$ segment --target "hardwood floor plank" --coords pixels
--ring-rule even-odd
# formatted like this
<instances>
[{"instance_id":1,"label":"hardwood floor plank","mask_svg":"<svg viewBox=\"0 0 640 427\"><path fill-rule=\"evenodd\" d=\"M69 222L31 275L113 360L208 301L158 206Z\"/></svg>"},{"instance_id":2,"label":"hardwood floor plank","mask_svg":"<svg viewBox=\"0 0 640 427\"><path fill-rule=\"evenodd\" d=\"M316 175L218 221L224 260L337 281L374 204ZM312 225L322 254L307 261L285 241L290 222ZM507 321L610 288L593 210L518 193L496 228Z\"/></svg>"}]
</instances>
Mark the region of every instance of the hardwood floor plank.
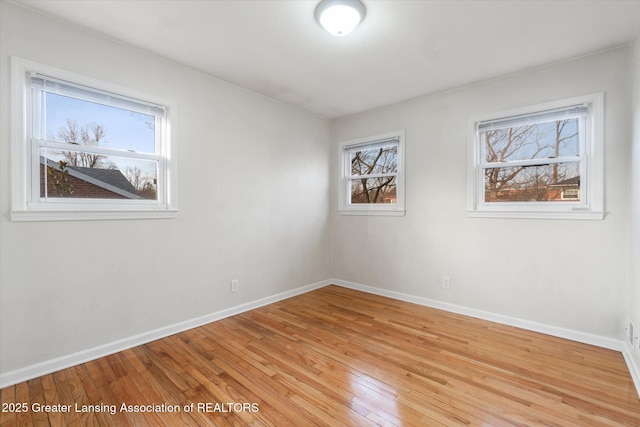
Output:
<instances>
[{"instance_id":1,"label":"hardwood floor plank","mask_svg":"<svg viewBox=\"0 0 640 427\"><path fill-rule=\"evenodd\" d=\"M10 386L0 390L0 403L8 405L4 410L0 410L0 427L13 427L17 425L17 410L15 409L16 399L16 386Z\"/></svg>"},{"instance_id":2,"label":"hardwood floor plank","mask_svg":"<svg viewBox=\"0 0 640 427\"><path fill-rule=\"evenodd\" d=\"M3 403L58 405L117 407L117 411L0 413L0 426L163 426L183 425L188 426L420 426L640 426L640 402L621 353L331 285L308 293L1 390L0 399ZM122 404L151 408L129 412L120 410ZM169 406L180 409L172 412L163 409Z\"/></svg>"},{"instance_id":3,"label":"hardwood floor plank","mask_svg":"<svg viewBox=\"0 0 640 427\"><path fill-rule=\"evenodd\" d=\"M110 368L110 364L107 357L96 360L92 362L80 365L74 368L85 371L92 381L100 396L91 402L96 405L102 404L111 406L119 403L118 399L112 390L111 383L115 378L109 376L109 372L113 372ZM110 413L100 418L102 426L131 426L130 418L116 409L115 414Z\"/></svg>"},{"instance_id":4,"label":"hardwood floor plank","mask_svg":"<svg viewBox=\"0 0 640 427\"><path fill-rule=\"evenodd\" d=\"M21 404L28 403L30 408L31 402L29 396L29 388L28 383L21 383L16 385L15 386L15 396L16 402ZM16 424L19 426L25 425L26 426L31 425L35 425L32 416L32 411L28 411L26 412L22 411L17 413Z\"/></svg>"},{"instance_id":5,"label":"hardwood floor plank","mask_svg":"<svg viewBox=\"0 0 640 427\"><path fill-rule=\"evenodd\" d=\"M41 402L45 400L44 395L44 391L42 382L42 378L36 378L28 383L29 389L29 401L36 402ZM49 425L49 418L47 412L38 412L32 411L32 417L34 424L39 425Z\"/></svg>"},{"instance_id":6,"label":"hardwood floor plank","mask_svg":"<svg viewBox=\"0 0 640 427\"><path fill-rule=\"evenodd\" d=\"M58 395L60 398L60 404L64 406L71 406L75 407L75 404L73 388L74 386L73 381L70 377L73 368L56 372L52 374ZM62 413L63 417L63 424L69 426L82 426L81 420L79 414L72 410L66 410Z\"/></svg>"}]
</instances>

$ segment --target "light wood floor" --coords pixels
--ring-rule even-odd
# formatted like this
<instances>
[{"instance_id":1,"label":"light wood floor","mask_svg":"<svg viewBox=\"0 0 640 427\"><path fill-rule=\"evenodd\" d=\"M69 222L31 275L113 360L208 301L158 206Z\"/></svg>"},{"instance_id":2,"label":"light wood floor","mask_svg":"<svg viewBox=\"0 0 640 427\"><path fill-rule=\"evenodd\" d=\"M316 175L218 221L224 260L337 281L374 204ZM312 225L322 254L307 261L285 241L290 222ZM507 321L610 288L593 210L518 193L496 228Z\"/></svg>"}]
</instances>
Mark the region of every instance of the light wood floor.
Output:
<instances>
[{"instance_id":1,"label":"light wood floor","mask_svg":"<svg viewBox=\"0 0 640 427\"><path fill-rule=\"evenodd\" d=\"M29 410L23 413L0 413L0 426L92 425L101 426L263 425L274 426L338 425L433 426L471 425L480 426L640 426L640 403L621 353L329 285L315 291L106 357L3 389L0 396L5 410L13 403L26 403ZM159 405L159 412L124 412L121 405ZM95 405L106 411L78 412L74 406ZM33 412L34 404L50 404L47 412ZM72 405L70 413L51 412L60 405ZM167 413L168 405L177 405L181 412Z\"/></svg>"}]
</instances>

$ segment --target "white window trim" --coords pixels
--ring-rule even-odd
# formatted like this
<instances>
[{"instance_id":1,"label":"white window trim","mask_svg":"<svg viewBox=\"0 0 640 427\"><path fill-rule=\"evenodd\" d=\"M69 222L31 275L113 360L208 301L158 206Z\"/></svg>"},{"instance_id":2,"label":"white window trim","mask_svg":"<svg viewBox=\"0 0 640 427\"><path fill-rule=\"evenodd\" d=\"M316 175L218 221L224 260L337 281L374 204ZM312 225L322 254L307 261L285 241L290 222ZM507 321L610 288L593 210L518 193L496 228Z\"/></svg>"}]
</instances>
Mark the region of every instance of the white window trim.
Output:
<instances>
[{"instance_id":1,"label":"white window trim","mask_svg":"<svg viewBox=\"0 0 640 427\"><path fill-rule=\"evenodd\" d=\"M10 217L12 221L102 220L113 219L146 219L175 218L177 214L177 156L175 120L177 108L168 101L159 97L54 67L16 57L11 57L11 126L10 130L11 146L11 206ZM159 188L159 203L145 201L124 203L116 200L65 200L58 203L40 203L32 199L32 182L36 174L30 174L32 158L32 145L29 139L30 90L27 74L32 72L104 91L165 106L165 123L163 129L161 154L164 160L160 162L161 171L159 177L164 176L164 188Z\"/></svg>"},{"instance_id":2,"label":"white window trim","mask_svg":"<svg viewBox=\"0 0 640 427\"><path fill-rule=\"evenodd\" d=\"M604 93L600 92L494 113L475 116L469 120L468 180L467 187L467 213L468 217L493 218L556 219L573 219L602 220L604 216L603 186L604 172ZM479 122L562 108L582 104L586 105L589 111L585 128L586 149L580 166L585 176L580 203L562 202L495 202L483 203L484 185L483 171L480 166L482 149L477 126Z\"/></svg>"},{"instance_id":3,"label":"white window trim","mask_svg":"<svg viewBox=\"0 0 640 427\"><path fill-rule=\"evenodd\" d=\"M346 215L371 215L394 216L404 216L406 212L405 209L405 131L402 130L373 136L344 141L339 143L338 161L340 166L339 199L338 205L339 214ZM348 178L350 171L345 154L350 147L375 143L384 140L398 138L398 151L396 185L396 204L350 204L350 191Z\"/></svg>"}]
</instances>

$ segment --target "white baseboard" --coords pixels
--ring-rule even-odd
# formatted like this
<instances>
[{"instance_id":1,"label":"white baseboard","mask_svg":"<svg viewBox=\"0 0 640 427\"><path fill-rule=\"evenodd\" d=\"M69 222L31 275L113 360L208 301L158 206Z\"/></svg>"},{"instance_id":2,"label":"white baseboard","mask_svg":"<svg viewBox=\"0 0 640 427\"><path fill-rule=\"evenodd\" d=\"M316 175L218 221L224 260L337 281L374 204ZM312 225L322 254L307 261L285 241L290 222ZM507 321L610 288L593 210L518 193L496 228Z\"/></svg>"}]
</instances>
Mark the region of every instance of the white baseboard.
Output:
<instances>
[{"instance_id":1,"label":"white baseboard","mask_svg":"<svg viewBox=\"0 0 640 427\"><path fill-rule=\"evenodd\" d=\"M312 284L229 308L203 316L160 328L137 335L71 354L46 361L5 373L0 374L0 389L6 387L83 363L156 340L241 313L276 302L323 287L332 282L328 280Z\"/></svg>"},{"instance_id":2,"label":"white baseboard","mask_svg":"<svg viewBox=\"0 0 640 427\"><path fill-rule=\"evenodd\" d=\"M350 282L337 279L333 279L331 282L337 285L348 288L391 298L468 316L528 330L554 336L618 351L622 351L624 345L623 341L597 335L549 325L527 320L480 310L444 302L374 287L357 283Z\"/></svg>"},{"instance_id":3,"label":"white baseboard","mask_svg":"<svg viewBox=\"0 0 640 427\"><path fill-rule=\"evenodd\" d=\"M632 355L632 350L628 343L625 343L623 347L622 353L629 370L637 392L640 397L640 367L635 361Z\"/></svg>"}]
</instances>

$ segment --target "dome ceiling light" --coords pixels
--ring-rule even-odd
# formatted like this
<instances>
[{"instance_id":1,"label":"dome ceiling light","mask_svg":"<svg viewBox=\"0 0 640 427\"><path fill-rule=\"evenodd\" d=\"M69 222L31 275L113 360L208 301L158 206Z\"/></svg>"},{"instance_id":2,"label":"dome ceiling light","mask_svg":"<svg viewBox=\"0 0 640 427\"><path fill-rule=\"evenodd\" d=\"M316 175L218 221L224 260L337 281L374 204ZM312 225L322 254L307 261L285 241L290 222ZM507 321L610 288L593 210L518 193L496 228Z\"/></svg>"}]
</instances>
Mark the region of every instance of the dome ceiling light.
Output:
<instances>
[{"instance_id":1,"label":"dome ceiling light","mask_svg":"<svg viewBox=\"0 0 640 427\"><path fill-rule=\"evenodd\" d=\"M343 36L348 34L364 19L365 13L365 6L358 0L322 0L316 8L315 13L316 19L324 29L333 35L338 36Z\"/></svg>"}]
</instances>

